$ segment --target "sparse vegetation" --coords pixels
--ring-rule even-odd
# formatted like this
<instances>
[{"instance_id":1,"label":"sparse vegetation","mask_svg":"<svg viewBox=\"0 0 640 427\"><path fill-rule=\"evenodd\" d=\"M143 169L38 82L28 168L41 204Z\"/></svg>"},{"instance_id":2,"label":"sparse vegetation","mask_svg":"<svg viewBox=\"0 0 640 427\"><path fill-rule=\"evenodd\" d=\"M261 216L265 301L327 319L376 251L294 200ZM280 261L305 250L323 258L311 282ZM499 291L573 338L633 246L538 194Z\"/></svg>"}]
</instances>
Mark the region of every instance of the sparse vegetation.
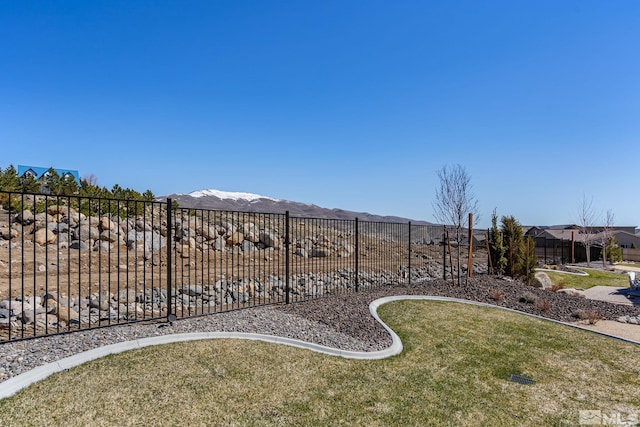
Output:
<instances>
[{"instance_id":1,"label":"sparse vegetation","mask_svg":"<svg viewBox=\"0 0 640 427\"><path fill-rule=\"evenodd\" d=\"M599 321L604 319L604 317L599 311L595 310L587 310L586 313L586 320L587 320L589 324L594 325Z\"/></svg>"},{"instance_id":2,"label":"sparse vegetation","mask_svg":"<svg viewBox=\"0 0 640 427\"><path fill-rule=\"evenodd\" d=\"M584 310L580 309L573 313L572 316L578 319L586 322L591 325L595 325L599 320L604 320L605 318L600 311L594 309Z\"/></svg>"},{"instance_id":3,"label":"sparse vegetation","mask_svg":"<svg viewBox=\"0 0 640 427\"><path fill-rule=\"evenodd\" d=\"M556 292L560 290L560 289L564 289L564 285L561 283L555 283L549 288L552 292Z\"/></svg>"},{"instance_id":4,"label":"sparse vegetation","mask_svg":"<svg viewBox=\"0 0 640 427\"><path fill-rule=\"evenodd\" d=\"M538 299L535 303L536 308L543 312L544 313L548 312L551 308L552 307L552 303L548 300L544 299Z\"/></svg>"},{"instance_id":5,"label":"sparse vegetation","mask_svg":"<svg viewBox=\"0 0 640 427\"><path fill-rule=\"evenodd\" d=\"M455 231L457 251L457 260L458 284L461 284L461 250L462 228L468 226L468 215L473 214L478 219L477 211L478 211L477 201L472 191L471 179L463 166L458 164L450 168L446 166L437 171L440 186L436 191L435 199L433 203L434 215L437 220L445 224L451 224L455 227Z\"/></svg>"},{"instance_id":6,"label":"sparse vegetation","mask_svg":"<svg viewBox=\"0 0 640 427\"><path fill-rule=\"evenodd\" d=\"M500 289L495 289L491 291L489 296L490 296L491 299L497 302L500 302L504 300L504 294L502 290Z\"/></svg>"},{"instance_id":7,"label":"sparse vegetation","mask_svg":"<svg viewBox=\"0 0 640 427\"><path fill-rule=\"evenodd\" d=\"M520 298L520 302L523 302L529 304L534 304L538 303L539 299L538 296L528 292L525 292Z\"/></svg>"}]
</instances>

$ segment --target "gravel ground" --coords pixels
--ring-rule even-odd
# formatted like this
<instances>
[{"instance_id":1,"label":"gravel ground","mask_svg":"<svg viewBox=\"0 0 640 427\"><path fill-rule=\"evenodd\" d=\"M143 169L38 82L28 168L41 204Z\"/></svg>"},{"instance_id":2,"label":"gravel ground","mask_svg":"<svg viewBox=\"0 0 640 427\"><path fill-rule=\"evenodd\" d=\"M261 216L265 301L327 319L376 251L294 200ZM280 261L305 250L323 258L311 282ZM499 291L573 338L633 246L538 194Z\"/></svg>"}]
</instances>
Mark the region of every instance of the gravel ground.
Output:
<instances>
[{"instance_id":1,"label":"gravel ground","mask_svg":"<svg viewBox=\"0 0 640 427\"><path fill-rule=\"evenodd\" d=\"M321 299L290 304L260 307L176 321L171 325L167 323L132 324L0 344L0 382L39 366L84 351L118 342L158 335L191 332L249 332L288 337L352 351L373 351L385 348L391 344L390 338L382 326L375 322L369 311L369 303L381 297L395 295L432 295L453 297L488 303L567 322L577 321L576 313L590 310L598 313L605 319L614 320L621 316L640 316L640 308L612 304L529 287L521 283L499 279L492 276L477 276L461 287L442 280L426 281L410 285L395 285L358 292L332 295Z\"/></svg>"}]
</instances>

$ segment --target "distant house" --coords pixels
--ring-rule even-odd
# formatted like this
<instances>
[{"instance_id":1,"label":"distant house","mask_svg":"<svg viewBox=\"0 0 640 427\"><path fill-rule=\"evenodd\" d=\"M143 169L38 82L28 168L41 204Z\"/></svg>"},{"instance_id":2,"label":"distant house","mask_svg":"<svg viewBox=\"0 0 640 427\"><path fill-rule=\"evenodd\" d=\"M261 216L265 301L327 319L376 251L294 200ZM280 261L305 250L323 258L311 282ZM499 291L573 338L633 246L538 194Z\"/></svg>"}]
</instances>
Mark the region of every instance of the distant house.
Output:
<instances>
[{"instance_id":1,"label":"distant house","mask_svg":"<svg viewBox=\"0 0 640 427\"><path fill-rule=\"evenodd\" d=\"M611 234L615 239L618 245L623 248L628 249L633 247L640 248L640 235L634 233L630 233L626 231L620 231L615 230Z\"/></svg>"},{"instance_id":2,"label":"distant house","mask_svg":"<svg viewBox=\"0 0 640 427\"><path fill-rule=\"evenodd\" d=\"M580 226L572 224L570 225L538 226L523 227L524 235L528 237L563 240L572 240L572 236L576 241L581 240L580 235L582 231ZM613 226L609 228L609 235L613 235L617 237L619 233L632 235L636 235L636 226ZM606 227L603 226L593 226L589 228L590 241L595 242L602 239L602 234ZM624 243L617 239L620 244ZM620 234L621 238L624 235Z\"/></svg>"},{"instance_id":3,"label":"distant house","mask_svg":"<svg viewBox=\"0 0 640 427\"><path fill-rule=\"evenodd\" d=\"M605 227L601 226L589 227L589 232L586 237L581 233L581 227L571 223L571 225L541 226L525 227L525 236L535 237L536 247L536 255L539 259L550 260L554 262L565 262L573 258L578 262L586 260L586 249L584 237L588 238L588 244L590 251L590 260L600 259L603 244L605 240ZM626 249L633 247L640 247L640 236L636 232L636 226L611 226L608 231L606 236L613 236L620 247ZM573 240L574 245L570 244Z\"/></svg>"},{"instance_id":4,"label":"distant house","mask_svg":"<svg viewBox=\"0 0 640 427\"><path fill-rule=\"evenodd\" d=\"M49 171L50 168L30 166L18 165L18 176L31 176L37 180L47 179ZM79 174L77 170L59 169L53 168L58 175L62 178L67 179L72 179L76 181L78 185L81 185Z\"/></svg>"}]
</instances>

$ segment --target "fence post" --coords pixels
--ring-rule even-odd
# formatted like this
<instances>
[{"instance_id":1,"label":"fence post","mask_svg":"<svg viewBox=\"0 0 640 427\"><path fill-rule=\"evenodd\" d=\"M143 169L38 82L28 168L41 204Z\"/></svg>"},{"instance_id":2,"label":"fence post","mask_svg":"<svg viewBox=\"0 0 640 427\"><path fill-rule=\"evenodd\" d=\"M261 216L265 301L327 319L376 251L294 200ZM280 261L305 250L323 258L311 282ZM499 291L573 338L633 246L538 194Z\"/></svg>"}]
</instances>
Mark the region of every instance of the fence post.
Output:
<instances>
[{"instance_id":1,"label":"fence post","mask_svg":"<svg viewBox=\"0 0 640 427\"><path fill-rule=\"evenodd\" d=\"M443 280L446 280L446 247L447 249L446 242L446 229L445 227L442 236L443 259L442 266L443 264Z\"/></svg>"},{"instance_id":2,"label":"fence post","mask_svg":"<svg viewBox=\"0 0 640 427\"><path fill-rule=\"evenodd\" d=\"M355 219L355 289L357 293L359 289L359 232L359 222L357 216Z\"/></svg>"},{"instance_id":3,"label":"fence post","mask_svg":"<svg viewBox=\"0 0 640 427\"><path fill-rule=\"evenodd\" d=\"M408 227L408 284L411 285L411 223L409 220Z\"/></svg>"},{"instance_id":4,"label":"fence post","mask_svg":"<svg viewBox=\"0 0 640 427\"><path fill-rule=\"evenodd\" d=\"M286 277L285 282L285 291L286 295L285 300L286 304L290 303L290 276L289 272L290 266L290 256L289 252L290 248L290 232L289 213L288 209L285 213L285 223L286 221L285 230L285 273Z\"/></svg>"},{"instance_id":5,"label":"fence post","mask_svg":"<svg viewBox=\"0 0 640 427\"><path fill-rule=\"evenodd\" d=\"M171 282L172 274L172 199L168 197L167 202L167 216L166 220L167 228L167 236L166 234L167 242L167 310L167 318L171 317L172 311L172 280Z\"/></svg>"}]
</instances>

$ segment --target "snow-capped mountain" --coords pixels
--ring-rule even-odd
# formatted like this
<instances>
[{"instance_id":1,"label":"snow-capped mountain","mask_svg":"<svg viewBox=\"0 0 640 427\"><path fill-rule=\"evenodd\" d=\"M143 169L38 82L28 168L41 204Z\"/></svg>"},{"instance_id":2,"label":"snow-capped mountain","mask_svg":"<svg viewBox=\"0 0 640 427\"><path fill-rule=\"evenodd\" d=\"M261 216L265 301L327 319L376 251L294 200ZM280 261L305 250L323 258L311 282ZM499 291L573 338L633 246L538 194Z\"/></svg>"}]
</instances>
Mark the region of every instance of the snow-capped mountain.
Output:
<instances>
[{"instance_id":1,"label":"snow-capped mountain","mask_svg":"<svg viewBox=\"0 0 640 427\"><path fill-rule=\"evenodd\" d=\"M271 198L269 197L251 193L237 192L228 192L219 190L211 189L206 190L200 190L189 193L188 196L196 198L212 196L221 199L228 199L236 201L239 200L243 200L252 201L260 199L265 199L275 201L280 201L277 199Z\"/></svg>"},{"instance_id":2,"label":"snow-capped mountain","mask_svg":"<svg viewBox=\"0 0 640 427\"><path fill-rule=\"evenodd\" d=\"M211 209L243 212L282 213L289 211L291 216L323 218L332 219L353 219L358 218L363 221L398 222L404 223L411 221L415 224L431 224L425 221L417 221L395 216L383 216L362 212L356 212L339 209L322 208L316 205L278 199L256 194L243 192L229 192L212 189L206 189L184 194L180 193L159 197L158 200L165 200L169 198L178 202L180 207L190 208Z\"/></svg>"}]
</instances>

